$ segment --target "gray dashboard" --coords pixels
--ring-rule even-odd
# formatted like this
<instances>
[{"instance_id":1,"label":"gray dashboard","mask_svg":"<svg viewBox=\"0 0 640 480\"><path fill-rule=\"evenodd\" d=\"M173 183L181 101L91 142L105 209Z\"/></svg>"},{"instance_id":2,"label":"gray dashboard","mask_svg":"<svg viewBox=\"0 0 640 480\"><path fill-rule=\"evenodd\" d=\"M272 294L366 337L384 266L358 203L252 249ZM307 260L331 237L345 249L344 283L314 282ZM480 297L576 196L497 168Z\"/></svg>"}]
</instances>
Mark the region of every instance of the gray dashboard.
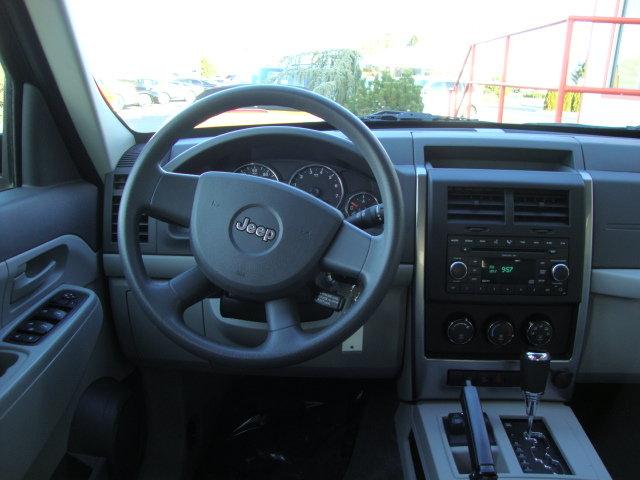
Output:
<instances>
[{"instance_id":1,"label":"gray dashboard","mask_svg":"<svg viewBox=\"0 0 640 480\"><path fill-rule=\"evenodd\" d=\"M425 307L429 308L428 298L422 310L416 308L417 297L423 295L414 286L429 267L425 262L426 211L434 206L428 204L427 179L431 172L448 170L473 182L483 175L492 175L508 185L511 178L527 178L540 185L574 174L589 183L584 235L585 274L582 279L583 287L575 305L583 319L577 323L576 342L567 367L576 375L580 361L590 366L589 354L594 351L592 338L587 341L591 267L599 269L640 269L640 253L635 247L640 239L640 209L636 207L640 192L640 139L489 129L387 129L374 131L394 162L403 188L407 230L417 233L406 235L402 264L395 286L355 343L356 351L345 351L343 345L307 364L274 374L391 377L402 375L403 396L409 398L447 397L453 393L442 387L434 369L425 370L420 367L425 355L417 346ZM135 146L127 153L113 172L107 175L105 192L104 263L110 282L112 304L122 343L127 354L140 361L167 362L202 366L200 361L170 345L144 316L129 293L119 262L115 232L118 202L126 176L142 146ZM271 142L264 145L253 145L243 152L226 151L215 157L204 158L192 167L194 173L211 169L232 170L249 161L268 163L278 171L295 169L310 163L323 163L336 168L355 189L376 192L376 186L361 159L355 155L317 150L306 153L298 146ZM190 257L188 231L147 217L141 226L140 245L150 269L157 277L166 278L189 265ZM214 329L211 325L220 314L215 305L201 305L191 320L198 331L226 341L246 339L262 326L245 320L223 319L224 329ZM178 141L168 156L168 161L206 138L191 138ZM612 315L610 301L607 309L595 308L599 315ZM633 335L640 335L640 321L631 326ZM497 366L493 363L475 361L479 368ZM607 318L590 318L590 324L607 322ZM513 362L505 361L503 368L514 368ZM556 398L566 398L564 392L556 392ZM600 294L595 293L592 300L598 303ZM640 285L640 274L634 279ZM608 372L599 371L600 378Z\"/></svg>"}]
</instances>

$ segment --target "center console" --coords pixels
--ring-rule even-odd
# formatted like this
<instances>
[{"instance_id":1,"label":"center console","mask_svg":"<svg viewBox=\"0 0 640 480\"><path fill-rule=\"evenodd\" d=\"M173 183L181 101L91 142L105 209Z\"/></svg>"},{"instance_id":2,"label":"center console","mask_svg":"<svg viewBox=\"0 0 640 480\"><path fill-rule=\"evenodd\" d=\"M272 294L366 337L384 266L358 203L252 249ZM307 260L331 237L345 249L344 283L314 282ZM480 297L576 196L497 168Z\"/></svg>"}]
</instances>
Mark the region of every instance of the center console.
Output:
<instances>
[{"instance_id":1,"label":"center console","mask_svg":"<svg viewBox=\"0 0 640 480\"><path fill-rule=\"evenodd\" d=\"M417 197L416 202L416 269L413 310L412 359L400 387L415 403L402 405L395 418L405 478L494 478L492 471L500 478L536 478L611 479L570 408L561 403L571 398L584 341L587 323L592 247L592 186L590 177L582 171L582 152L569 141L559 142L548 136L495 133L478 136L463 134L431 144L428 135L416 136ZM479 400L474 429L486 423L490 440L472 446L473 435L461 436L461 420L460 392L475 387ZM524 351L532 358L546 358L544 375L534 389L520 363ZM483 477L479 452L492 461Z\"/></svg>"},{"instance_id":2,"label":"center console","mask_svg":"<svg viewBox=\"0 0 640 480\"><path fill-rule=\"evenodd\" d=\"M558 171L496 170L457 168L434 168L427 165L424 171L424 253L423 282L419 294L423 303L417 315L421 356L417 354L416 367L425 377L417 384L418 394L431 398L447 398L467 380L480 387L492 388L490 395L499 398L517 398L518 392L511 389L520 385L517 361L524 350L540 349L550 353L553 358L550 395L553 399L570 399L586 318L584 296L586 248L590 248L587 213L590 208L590 183L577 171L569 169Z\"/></svg>"}]
</instances>

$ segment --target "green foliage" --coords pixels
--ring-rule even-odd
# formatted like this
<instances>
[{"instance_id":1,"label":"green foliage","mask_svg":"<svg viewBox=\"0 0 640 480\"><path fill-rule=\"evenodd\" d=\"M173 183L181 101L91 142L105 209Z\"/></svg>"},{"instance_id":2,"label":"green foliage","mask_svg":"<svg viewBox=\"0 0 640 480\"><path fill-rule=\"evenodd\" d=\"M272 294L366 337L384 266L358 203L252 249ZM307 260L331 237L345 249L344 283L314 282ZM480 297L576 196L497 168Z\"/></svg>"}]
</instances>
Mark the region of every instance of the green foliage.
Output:
<instances>
[{"instance_id":1,"label":"green foliage","mask_svg":"<svg viewBox=\"0 0 640 480\"><path fill-rule=\"evenodd\" d=\"M578 65L578 66L571 74L571 80L574 85L577 85L579 81L583 78L586 72L586 61Z\"/></svg>"},{"instance_id":2,"label":"green foliage","mask_svg":"<svg viewBox=\"0 0 640 480\"><path fill-rule=\"evenodd\" d=\"M345 49L312 52L286 57L283 61L284 67L279 79L289 84L302 86L330 98L343 105L357 115L362 115L385 109L408 111L422 111L421 87L415 84L411 71L407 70L402 72L399 78L395 78L387 71L377 74L371 83L366 81L360 66L361 57L357 51Z\"/></svg>"},{"instance_id":3,"label":"green foliage","mask_svg":"<svg viewBox=\"0 0 640 480\"><path fill-rule=\"evenodd\" d=\"M283 61L284 69L280 77L290 84L302 86L334 100L345 106L349 100L355 98L361 85L362 72L360 68L360 55L356 50L342 49L334 49L300 54L287 57Z\"/></svg>"},{"instance_id":4,"label":"green foliage","mask_svg":"<svg viewBox=\"0 0 640 480\"><path fill-rule=\"evenodd\" d=\"M420 113L423 109L423 105L420 86L415 84L413 77L410 71L404 70L399 78L393 78L388 71L384 71L374 79L367 89L363 96L365 101L360 105L356 105L357 113L364 114L382 110L416 111Z\"/></svg>"},{"instance_id":5,"label":"green foliage","mask_svg":"<svg viewBox=\"0 0 640 480\"><path fill-rule=\"evenodd\" d=\"M201 57L200 62L200 76L206 79L211 78L215 75L216 71L214 64L205 57Z\"/></svg>"},{"instance_id":6,"label":"green foliage","mask_svg":"<svg viewBox=\"0 0 640 480\"><path fill-rule=\"evenodd\" d=\"M580 109L582 98L582 93L576 92L566 92L565 95L563 105L563 111L578 112ZM544 101L544 110L554 110L556 109L558 93L555 91L547 91Z\"/></svg>"}]
</instances>

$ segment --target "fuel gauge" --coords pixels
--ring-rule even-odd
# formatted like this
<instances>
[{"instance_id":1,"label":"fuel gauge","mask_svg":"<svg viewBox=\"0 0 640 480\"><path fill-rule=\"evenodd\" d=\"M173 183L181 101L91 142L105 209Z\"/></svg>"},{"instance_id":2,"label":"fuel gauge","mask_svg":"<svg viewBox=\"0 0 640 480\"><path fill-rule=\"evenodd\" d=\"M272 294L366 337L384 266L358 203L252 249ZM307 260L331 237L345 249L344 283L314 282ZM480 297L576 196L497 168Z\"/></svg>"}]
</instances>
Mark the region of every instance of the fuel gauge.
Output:
<instances>
[{"instance_id":1,"label":"fuel gauge","mask_svg":"<svg viewBox=\"0 0 640 480\"><path fill-rule=\"evenodd\" d=\"M379 203L378 199L371 193L362 191L354 194L349 197L346 203L345 208L345 212L347 216L350 216L369 207L376 205Z\"/></svg>"}]
</instances>

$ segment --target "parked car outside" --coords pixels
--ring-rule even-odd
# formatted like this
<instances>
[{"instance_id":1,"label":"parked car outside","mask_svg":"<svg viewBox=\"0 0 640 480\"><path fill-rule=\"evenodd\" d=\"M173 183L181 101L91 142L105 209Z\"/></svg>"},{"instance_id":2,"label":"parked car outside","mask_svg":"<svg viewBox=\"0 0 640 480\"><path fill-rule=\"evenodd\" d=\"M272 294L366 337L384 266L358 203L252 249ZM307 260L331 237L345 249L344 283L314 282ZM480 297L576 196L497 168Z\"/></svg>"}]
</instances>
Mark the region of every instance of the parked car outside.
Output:
<instances>
[{"instance_id":1,"label":"parked car outside","mask_svg":"<svg viewBox=\"0 0 640 480\"><path fill-rule=\"evenodd\" d=\"M136 86L132 82L124 80L101 80L96 82L102 94L114 110L119 111L130 106L147 105L151 103L151 97L137 90Z\"/></svg>"},{"instance_id":2,"label":"parked car outside","mask_svg":"<svg viewBox=\"0 0 640 480\"><path fill-rule=\"evenodd\" d=\"M163 81L145 78L143 79L137 79L135 83L137 91L144 94L149 95L153 103L166 104L172 101L181 101L192 102L197 96L192 89L175 81Z\"/></svg>"},{"instance_id":3,"label":"parked car outside","mask_svg":"<svg viewBox=\"0 0 640 480\"><path fill-rule=\"evenodd\" d=\"M215 88L217 84L210 82L206 80L194 78L178 78L170 82L184 86L190 89L194 93L194 97L201 94L203 92Z\"/></svg>"}]
</instances>

